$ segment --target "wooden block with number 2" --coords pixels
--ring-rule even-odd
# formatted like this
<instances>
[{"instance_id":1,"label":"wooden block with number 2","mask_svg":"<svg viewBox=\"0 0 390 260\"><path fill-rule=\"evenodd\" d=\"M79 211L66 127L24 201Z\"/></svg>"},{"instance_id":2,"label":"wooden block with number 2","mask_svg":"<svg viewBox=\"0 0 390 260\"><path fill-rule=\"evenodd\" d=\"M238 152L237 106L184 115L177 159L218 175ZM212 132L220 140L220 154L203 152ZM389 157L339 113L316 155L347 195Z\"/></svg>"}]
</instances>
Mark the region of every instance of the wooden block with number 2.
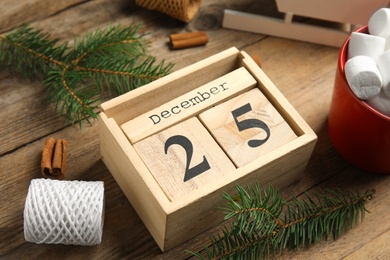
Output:
<instances>
[{"instance_id":1,"label":"wooden block with number 2","mask_svg":"<svg viewBox=\"0 0 390 260\"><path fill-rule=\"evenodd\" d=\"M145 163L151 173L159 184L170 201L178 199L192 191L207 184L212 183L215 178L221 178L236 169L234 165L225 154L205 128L195 116L149 137L134 144L135 149Z\"/></svg>"},{"instance_id":2,"label":"wooden block with number 2","mask_svg":"<svg viewBox=\"0 0 390 260\"><path fill-rule=\"evenodd\" d=\"M272 105L259 89L255 88L234 98L204 112L199 115L200 120L201 120L237 167L240 167L251 162L277 148L289 142L297 137L294 132L278 111Z\"/></svg>"}]
</instances>

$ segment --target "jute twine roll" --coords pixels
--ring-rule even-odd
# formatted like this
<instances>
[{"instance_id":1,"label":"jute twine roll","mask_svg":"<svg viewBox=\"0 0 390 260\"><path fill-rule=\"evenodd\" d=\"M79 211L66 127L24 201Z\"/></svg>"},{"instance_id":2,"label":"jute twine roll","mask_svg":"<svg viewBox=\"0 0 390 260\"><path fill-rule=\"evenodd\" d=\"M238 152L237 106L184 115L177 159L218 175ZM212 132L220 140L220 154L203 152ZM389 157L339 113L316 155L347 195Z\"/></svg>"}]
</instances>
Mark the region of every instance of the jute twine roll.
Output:
<instances>
[{"instance_id":1,"label":"jute twine roll","mask_svg":"<svg viewBox=\"0 0 390 260\"><path fill-rule=\"evenodd\" d=\"M79 181L63 181L48 179L33 179L30 184L26 200L24 211L24 234L26 241L37 243L76 245L83 245L92 246L100 243L102 238L104 215L104 184L100 181L91 182Z\"/></svg>"},{"instance_id":2,"label":"jute twine roll","mask_svg":"<svg viewBox=\"0 0 390 260\"><path fill-rule=\"evenodd\" d=\"M189 22L194 17L198 10L201 4L201 0L135 0L136 4L141 7L151 10L159 11L179 20L186 22Z\"/></svg>"}]
</instances>

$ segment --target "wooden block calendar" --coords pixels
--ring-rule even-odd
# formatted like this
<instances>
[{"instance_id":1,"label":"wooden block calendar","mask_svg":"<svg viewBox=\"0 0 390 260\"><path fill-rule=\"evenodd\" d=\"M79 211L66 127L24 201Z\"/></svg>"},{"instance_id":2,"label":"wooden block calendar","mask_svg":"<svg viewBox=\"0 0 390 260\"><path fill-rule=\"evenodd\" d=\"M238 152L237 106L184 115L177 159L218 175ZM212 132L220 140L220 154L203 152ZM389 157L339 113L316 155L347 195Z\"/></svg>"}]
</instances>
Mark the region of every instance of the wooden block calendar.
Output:
<instances>
[{"instance_id":1,"label":"wooden block calendar","mask_svg":"<svg viewBox=\"0 0 390 260\"><path fill-rule=\"evenodd\" d=\"M222 196L223 192L233 193L237 184L243 185L257 181L264 186L270 183L281 188L297 180L308 161L317 139L315 134L257 65L246 53L231 48L135 90L101 104L102 111L99 116L101 152L103 160L162 251L168 250L220 222L223 214L217 209L223 202Z\"/></svg>"}]
</instances>

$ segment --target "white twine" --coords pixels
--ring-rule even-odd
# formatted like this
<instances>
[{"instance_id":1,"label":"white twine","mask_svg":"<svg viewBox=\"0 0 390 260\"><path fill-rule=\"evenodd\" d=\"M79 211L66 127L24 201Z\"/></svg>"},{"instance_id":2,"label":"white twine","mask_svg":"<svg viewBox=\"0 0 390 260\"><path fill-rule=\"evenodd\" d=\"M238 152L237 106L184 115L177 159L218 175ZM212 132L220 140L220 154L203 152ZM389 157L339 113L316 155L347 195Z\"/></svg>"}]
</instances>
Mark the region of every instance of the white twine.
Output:
<instances>
[{"instance_id":1,"label":"white twine","mask_svg":"<svg viewBox=\"0 0 390 260\"><path fill-rule=\"evenodd\" d=\"M33 179L30 184L26 200L24 211L24 234L26 241L37 243L76 245L85 245L90 246L98 244L101 242L104 218L104 183L100 181L91 182L79 181L63 181L48 179Z\"/></svg>"}]
</instances>

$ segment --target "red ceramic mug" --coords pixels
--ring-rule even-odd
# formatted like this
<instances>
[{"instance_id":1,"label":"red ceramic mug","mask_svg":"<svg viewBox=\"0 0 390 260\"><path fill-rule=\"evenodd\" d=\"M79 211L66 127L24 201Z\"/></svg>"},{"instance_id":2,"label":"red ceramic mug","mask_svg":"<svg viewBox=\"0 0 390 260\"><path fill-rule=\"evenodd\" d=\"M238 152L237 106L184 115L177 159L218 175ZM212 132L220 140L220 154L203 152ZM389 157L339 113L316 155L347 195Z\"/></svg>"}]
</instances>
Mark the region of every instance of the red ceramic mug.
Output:
<instances>
[{"instance_id":1,"label":"red ceramic mug","mask_svg":"<svg viewBox=\"0 0 390 260\"><path fill-rule=\"evenodd\" d=\"M333 93L328 121L328 129L331 141L338 152L350 163L368 172L390 174L390 117L383 114L371 107L365 102L357 98L351 90L347 82L344 72L344 66L347 60L349 38L348 36L341 49L339 55ZM357 32L368 33L367 25L356 30Z\"/></svg>"}]
</instances>

